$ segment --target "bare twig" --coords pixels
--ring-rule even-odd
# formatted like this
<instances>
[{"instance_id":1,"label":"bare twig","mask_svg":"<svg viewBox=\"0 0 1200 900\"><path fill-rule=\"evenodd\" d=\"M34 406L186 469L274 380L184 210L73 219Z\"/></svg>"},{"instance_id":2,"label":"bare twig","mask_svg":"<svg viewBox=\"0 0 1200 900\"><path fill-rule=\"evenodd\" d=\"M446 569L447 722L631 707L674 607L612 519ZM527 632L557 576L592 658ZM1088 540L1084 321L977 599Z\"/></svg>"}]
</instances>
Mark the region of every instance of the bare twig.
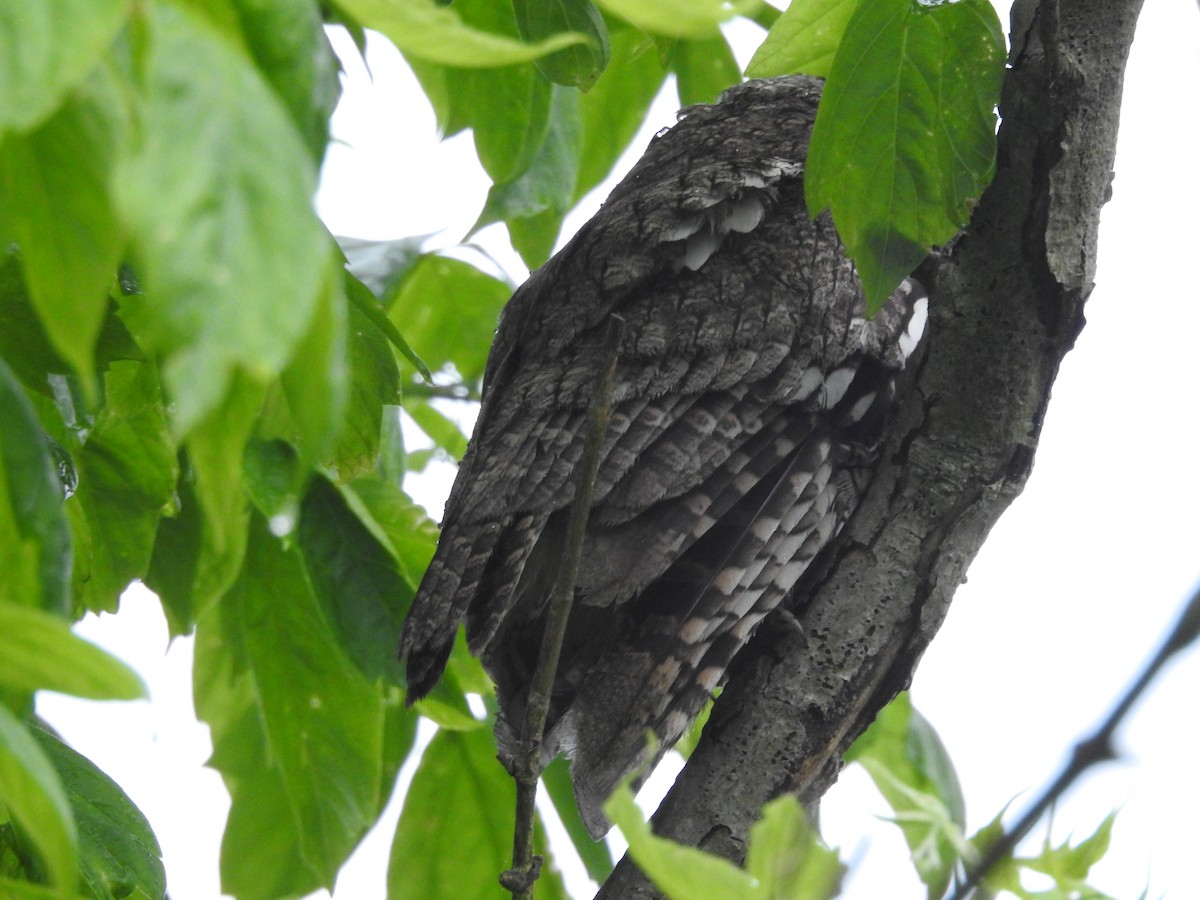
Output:
<instances>
[{"instance_id":1,"label":"bare twig","mask_svg":"<svg viewBox=\"0 0 1200 900\"><path fill-rule=\"evenodd\" d=\"M542 858L533 854L536 790L541 771L541 747L552 691L572 602L603 441L611 414L610 396L619 347L625 323L618 315L611 315L605 335L602 358L605 362L588 409L584 446L579 468L575 498L571 508L562 560L547 610L546 625L537 665L528 695L520 751L513 762L513 773L517 786L516 814L512 868L501 874L501 884L518 900L531 900L533 885L540 873Z\"/></svg>"},{"instance_id":2,"label":"bare twig","mask_svg":"<svg viewBox=\"0 0 1200 900\"><path fill-rule=\"evenodd\" d=\"M422 382L414 382L404 386L404 393L406 397L414 397L424 399L444 399L475 402L480 401L480 394L476 387L460 382L449 384L429 384Z\"/></svg>"},{"instance_id":3,"label":"bare twig","mask_svg":"<svg viewBox=\"0 0 1200 900\"><path fill-rule=\"evenodd\" d=\"M1200 588L1198 588L1164 642L1097 731L1077 744L1066 767L1024 814L1017 823L990 846L980 861L969 869L964 880L955 890L949 900L970 900L978 886L996 864L1010 855L1021 840L1033 829L1044 814L1086 770L1095 765L1118 758L1112 739L1117 728L1165 663L1195 640L1200 632Z\"/></svg>"}]
</instances>

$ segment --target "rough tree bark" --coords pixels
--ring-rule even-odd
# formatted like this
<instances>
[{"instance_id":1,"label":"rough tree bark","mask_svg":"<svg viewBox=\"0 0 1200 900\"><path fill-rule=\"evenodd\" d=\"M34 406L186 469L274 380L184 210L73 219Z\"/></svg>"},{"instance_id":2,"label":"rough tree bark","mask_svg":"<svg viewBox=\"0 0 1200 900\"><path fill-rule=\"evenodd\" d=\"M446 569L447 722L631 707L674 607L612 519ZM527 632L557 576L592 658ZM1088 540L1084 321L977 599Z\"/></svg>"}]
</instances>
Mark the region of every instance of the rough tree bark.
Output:
<instances>
[{"instance_id":1,"label":"rough tree bark","mask_svg":"<svg viewBox=\"0 0 1200 900\"><path fill-rule=\"evenodd\" d=\"M1083 305L1092 288L1100 210L1109 197L1125 65L1142 0L1016 0L1012 13L1010 66L1002 94L997 171L965 234L921 275L932 291L927 353L880 472L850 525L833 564L798 587L806 605L794 611L802 629L769 620L742 656L694 754L652 821L658 834L742 862L749 828L767 800L789 791L813 805L836 780L845 750L889 700L907 685L924 650L942 622L958 584L992 526L1026 483L1058 365L1083 327ZM659 896L626 856L600 891L600 898L645 898Z\"/></svg>"}]
</instances>

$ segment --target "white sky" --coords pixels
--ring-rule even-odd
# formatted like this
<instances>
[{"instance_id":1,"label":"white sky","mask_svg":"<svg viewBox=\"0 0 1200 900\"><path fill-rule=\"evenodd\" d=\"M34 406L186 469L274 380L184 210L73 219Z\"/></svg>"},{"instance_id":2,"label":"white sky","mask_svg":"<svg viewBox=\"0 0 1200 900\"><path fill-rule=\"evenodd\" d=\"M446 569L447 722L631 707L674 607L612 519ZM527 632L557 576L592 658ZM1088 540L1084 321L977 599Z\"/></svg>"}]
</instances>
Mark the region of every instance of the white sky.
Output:
<instances>
[{"instance_id":1,"label":"white sky","mask_svg":"<svg viewBox=\"0 0 1200 900\"><path fill-rule=\"evenodd\" d=\"M1073 743L1097 723L1158 642L1200 574L1200 353L1190 323L1200 291L1194 271L1200 186L1195 156L1200 143L1200 17L1195 0L1148 0L1129 67L1113 199L1104 212L1097 286L1087 307L1088 325L1061 369L1029 486L993 531L915 678L913 700L940 731L963 780L972 828L979 827L1015 796L1014 812L1056 773ZM190 697L191 640L168 644L166 627L153 596L138 590L127 593L120 616L88 617L78 629L135 666L151 687L151 702L97 705L44 694L38 708L71 742L117 780L148 815L164 848L172 900L203 900L218 897L217 852L228 800L218 775L202 766L210 750L206 728L194 722ZM318 202L321 213L335 233L382 239L439 231L443 245L458 241L476 217L488 185L466 135L438 144L431 112L395 52L379 40L371 48L373 82L353 64ZM1196 759L1200 654L1193 652L1170 667L1118 737L1126 762L1107 766L1071 794L1056 814L1055 839L1088 834L1111 809L1121 807L1109 857L1095 872L1094 883L1116 897L1200 897L1200 868L1195 863L1200 774ZM850 767L822 805L826 838L860 864L845 885L848 898L922 898L897 829L873 818L888 811L861 773ZM399 808L395 802L343 875L337 898L383 898L388 843ZM656 128L674 121L675 98L661 98L645 136L635 140L635 157ZM419 491L436 515L447 487L444 475ZM568 225L577 228L603 198L601 190ZM520 275L511 251L500 258ZM502 233L490 235L493 250L504 243Z\"/></svg>"}]
</instances>

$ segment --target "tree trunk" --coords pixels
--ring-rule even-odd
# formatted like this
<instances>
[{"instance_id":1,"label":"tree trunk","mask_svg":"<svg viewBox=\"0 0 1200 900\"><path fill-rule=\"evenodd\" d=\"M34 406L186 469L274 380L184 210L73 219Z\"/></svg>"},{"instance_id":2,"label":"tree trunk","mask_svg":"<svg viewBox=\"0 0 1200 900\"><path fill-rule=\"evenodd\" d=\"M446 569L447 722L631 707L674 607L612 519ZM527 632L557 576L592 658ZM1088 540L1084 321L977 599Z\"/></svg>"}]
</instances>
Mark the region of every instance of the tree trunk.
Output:
<instances>
[{"instance_id":1,"label":"tree trunk","mask_svg":"<svg viewBox=\"0 0 1200 900\"><path fill-rule=\"evenodd\" d=\"M995 522L1022 489L1028 477L1054 377L1084 323L1083 305L1092 288L1100 210L1109 196L1125 64L1142 0L1017 0L1012 11L1012 51L1002 96L997 171L964 236L919 274L932 291L927 353L872 488L845 532L835 561L797 587L799 630L773 616L738 659L697 749L652 821L658 834L742 862L749 830L764 803L787 791L813 806L836 779L845 750L895 694L906 687L926 646L941 625L958 583ZM626 856L597 895L608 900L659 896Z\"/></svg>"}]
</instances>

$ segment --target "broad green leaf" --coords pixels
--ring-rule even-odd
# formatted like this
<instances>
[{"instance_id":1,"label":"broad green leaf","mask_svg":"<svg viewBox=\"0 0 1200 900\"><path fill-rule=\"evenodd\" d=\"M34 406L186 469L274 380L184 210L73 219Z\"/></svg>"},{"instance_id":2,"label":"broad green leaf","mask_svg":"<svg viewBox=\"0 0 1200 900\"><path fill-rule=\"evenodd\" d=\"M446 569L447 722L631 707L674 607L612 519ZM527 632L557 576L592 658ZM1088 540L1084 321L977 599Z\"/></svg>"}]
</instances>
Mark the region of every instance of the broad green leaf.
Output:
<instances>
[{"instance_id":1,"label":"broad green leaf","mask_svg":"<svg viewBox=\"0 0 1200 900\"><path fill-rule=\"evenodd\" d=\"M0 602L0 686L21 692L49 690L94 700L131 700L147 697L146 688L139 676L125 664L97 646L73 634L69 623L61 617L36 608Z\"/></svg>"},{"instance_id":2,"label":"broad green leaf","mask_svg":"<svg viewBox=\"0 0 1200 900\"><path fill-rule=\"evenodd\" d=\"M93 369L93 349L109 304L107 289L115 277L122 239L108 193L113 147L118 142L116 122L119 108L111 78L93 78L90 91L73 96L47 121L29 134L10 135L0 146L0 233L10 234L19 244L29 296L53 345L90 388Z\"/></svg>"},{"instance_id":3,"label":"broad green leaf","mask_svg":"<svg viewBox=\"0 0 1200 900\"><path fill-rule=\"evenodd\" d=\"M0 601L36 605L63 613L68 610L71 569L71 536L63 505L63 486L55 469L47 442L32 407L9 367L0 358L0 573Z\"/></svg>"},{"instance_id":4,"label":"broad green leaf","mask_svg":"<svg viewBox=\"0 0 1200 900\"><path fill-rule=\"evenodd\" d=\"M342 268L331 253L328 271L308 332L301 340L292 359L282 373L281 381L295 431L290 437L310 466L326 460L336 446L344 425L350 381L348 338L348 306L343 285Z\"/></svg>"},{"instance_id":5,"label":"broad green leaf","mask_svg":"<svg viewBox=\"0 0 1200 900\"><path fill-rule=\"evenodd\" d=\"M160 519L147 573L143 581L160 598L172 638L191 632L196 613L196 590L204 542L205 518L194 488L194 479L190 476L179 479L177 486L177 501L173 510Z\"/></svg>"},{"instance_id":6,"label":"broad green leaf","mask_svg":"<svg viewBox=\"0 0 1200 900\"><path fill-rule=\"evenodd\" d=\"M456 423L425 400L410 400L405 406L405 410L419 427L443 450L454 460L460 460L466 452L467 438Z\"/></svg>"},{"instance_id":7,"label":"broad green leaf","mask_svg":"<svg viewBox=\"0 0 1200 900\"><path fill-rule=\"evenodd\" d=\"M69 802L61 780L53 765L25 725L15 718L5 705L0 704L0 803L35 848L51 882L59 887L61 895L70 895L78 881L79 838Z\"/></svg>"},{"instance_id":8,"label":"broad green leaf","mask_svg":"<svg viewBox=\"0 0 1200 900\"><path fill-rule=\"evenodd\" d=\"M448 136L470 128L479 162L490 178L499 183L512 180L527 170L544 141L549 124L551 85L532 64L515 65L494 69L442 69L414 62L413 67L427 93L433 98L432 83L440 84L445 96L443 104L435 103L440 129Z\"/></svg>"},{"instance_id":9,"label":"broad green leaf","mask_svg":"<svg viewBox=\"0 0 1200 900\"><path fill-rule=\"evenodd\" d=\"M95 898L161 898L166 896L166 878L158 842L145 816L116 783L91 762L58 739L40 728L34 728L31 732L57 771L68 796L78 829L80 864L84 884Z\"/></svg>"},{"instance_id":10,"label":"broad green leaf","mask_svg":"<svg viewBox=\"0 0 1200 900\"><path fill-rule=\"evenodd\" d=\"M124 22L129 10L127 0L0 0L0 134L9 129L25 130L36 126L53 112L68 92L82 81L96 65Z\"/></svg>"},{"instance_id":11,"label":"broad green leaf","mask_svg":"<svg viewBox=\"0 0 1200 900\"><path fill-rule=\"evenodd\" d=\"M585 35L589 40L585 43L574 45L539 58L536 62L538 69L550 80L561 85L589 90L608 64L610 49L608 30L599 11L591 0L514 0L513 7L521 37L528 42L534 42L568 32Z\"/></svg>"},{"instance_id":12,"label":"broad green leaf","mask_svg":"<svg viewBox=\"0 0 1200 900\"><path fill-rule=\"evenodd\" d=\"M71 367L54 348L30 299L25 285L20 254L15 247L10 247L0 258L0 357L8 364L27 390L53 398L53 390L48 379L49 374L67 374Z\"/></svg>"},{"instance_id":13,"label":"broad green leaf","mask_svg":"<svg viewBox=\"0 0 1200 900\"><path fill-rule=\"evenodd\" d=\"M350 297L359 296L360 303L352 305L349 310L348 354L350 367L350 382L346 416L341 435L329 464L342 482L372 472L377 465L384 419L397 416L395 407L401 400L401 374L387 336L362 310L368 304L373 304L379 309L377 301L361 283L347 273L346 288ZM394 329L392 322L381 315L383 322Z\"/></svg>"},{"instance_id":14,"label":"broad green leaf","mask_svg":"<svg viewBox=\"0 0 1200 900\"><path fill-rule=\"evenodd\" d=\"M359 519L336 488L320 476L313 477L302 503L297 538L312 588L345 653L368 679L385 678L397 684L404 684L396 652L397 640L414 588L399 576L394 558Z\"/></svg>"},{"instance_id":15,"label":"broad green leaf","mask_svg":"<svg viewBox=\"0 0 1200 900\"><path fill-rule=\"evenodd\" d=\"M375 477L362 477L340 488L349 507L363 526L392 556L410 595L414 593L433 555L439 532L436 523L430 519L424 508L417 504L394 483Z\"/></svg>"},{"instance_id":16,"label":"broad green leaf","mask_svg":"<svg viewBox=\"0 0 1200 900\"><path fill-rule=\"evenodd\" d=\"M803 73L823 77L828 76L837 50L851 16L858 4L858 0L798 0L787 6L755 53L747 67L746 74L753 78L759 78L798 73Z\"/></svg>"},{"instance_id":17,"label":"broad green leaf","mask_svg":"<svg viewBox=\"0 0 1200 900\"><path fill-rule=\"evenodd\" d=\"M267 521L270 529L277 537L291 536L294 532L298 515L299 493L309 473L291 444L282 440L270 440L257 437L248 442L243 460L244 483L250 500Z\"/></svg>"},{"instance_id":18,"label":"broad green leaf","mask_svg":"<svg viewBox=\"0 0 1200 900\"><path fill-rule=\"evenodd\" d=\"M698 744L711 714L715 700L720 694L722 688L718 687L714 693L713 699L707 702L690 726L687 731L675 745L673 749L681 755L684 759L688 759Z\"/></svg>"},{"instance_id":19,"label":"broad green leaf","mask_svg":"<svg viewBox=\"0 0 1200 900\"><path fill-rule=\"evenodd\" d=\"M668 64L675 74L680 103L685 106L703 103L714 103L724 90L741 82L741 72L726 38L719 33L708 38L680 39L673 42L668 55Z\"/></svg>"},{"instance_id":20,"label":"broad green leaf","mask_svg":"<svg viewBox=\"0 0 1200 900\"><path fill-rule=\"evenodd\" d=\"M634 802L633 794L627 783L622 783L605 804L605 813L620 830L629 844L629 853L642 871L672 900L715 900L732 897L755 897L758 887L757 879L727 860L655 835Z\"/></svg>"},{"instance_id":21,"label":"broad green leaf","mask_svg":"<svg viewBox=\"0 0 1200 900\"><path fill-rule=\"evenodd\" d=\"M718 25L734 16L740 9L752 5L744 2L732 3L725 0L660 0L650 4L642 0L597 0L599 6L609 13L625 20L650 33L674 37L697 38L713 37Z\"/></svg>"},{"instance_id":22,"label":"broad green leaf","mask_svg":"<svg viewBox=\"0 0 1200 900\"><path fill-rule=\"evenodd\" d=\"M364 26L385 34L406 55L441 65L461 67L496 67L531 61L560 49L587 41L584 35L558 34L536 43L529 43L504 35L471 27L453 7L440 5L434 0L340 0L339 4Z\"/></svg>"},{"instance_id":23,"label":"broad green leaf","mask_svg":"<svg viewBox=\"0 0 1200 900\"><path fill-rule=\"evenodd\" d=\"M496 749L488 729L468 731L439 731L426 749L407 794L391 850L388 871L388 897L444 897L459 900L492 900L503 895L497 881L499 874L510 866L515 792L512 780L496 758ZM535 833L535 850L547 856L547 865L534 890L535 900L566 897L557 873L553 872L540 827Z\"/></svg>"},{"instance_id":24,"label":"broad green leaf","mask_svg":"<svg viewBox=\"0 0 1200 900\"><path fill-rule=\"evenodd\" d=\"M341 93L337 59L325 34L319 6L313 3L297 3L290 0L233 0L244 38L260 70L284 103L313 160L318 163L324 156L329 137L329 121Z\"/></svg>"},{"instance_id":25,"label":"broad green leaf","mask_svg":"<svg viewBox=\"0 0 1200 900\"><path fill-rule=\"evenodd\" d=\"M448 136L470 128L480 163L495 183L511 181L527 170L543 143L549 126L551 85L532 62L489 68L445 68L411 58L410 63L434 105L440 129ZM470 27L517 41L519 33L511 4L482 0L455 0L454 9Z\"/></svg>"},{"instance_id":26,"label":"broad green leaf","mask_svg":"<svg viewBox=\"0 0 1200 900\"><path fill-rule=\"evenodd\" d=\"M104 376L104 405L76 458L80 474L79 487L69 504L80 547L77 552L76 603L94 611L116 611L119 596L132 580L146 576L161 516L173 510L178 472L176 454L168 427L155 366L138 362L113 362ZM80 529L86 530L86 549Z\"/></svg>"},{"instance_id":27,"label":"broad green leaf","mask_svg":"<svg viewBox=\"0 0 1200 900\"><path fill-rule=\"evenodd\" d=\"M893 810L911 851L914 865L933 898L944 894L956 864L965 851L965 807L960 784L948 753L932 726L912 706L907 693L902 693L878 715L875 721L847 752L846 759L863 765Z\"/></svg>"},{"instance_id":28,"label":"broad green leaf","mask_svg":"<svg viewBox=\"0 0 1200 900\"><path fill-rule=\"evenodd\" d=\"M578 811L575 799L569 764L565 757L557 757L542 773L542 782L590 878L602 885L615 867L607 841L595 841L587 830Z\"/></svg>"},{"instance_id":29,"label":"broad green leaf","mask_svg":"<svg viewBox=\"0 0 1200 900\"><path fill-rule=\"evenodd\" d=\"M392 347L408 360L427 383L432 380L432 373L424 362L415 352L387 316L384 306L373 293L362 284L348 269L345 273L347 297L355 309L359 312L383 334Z\"/></svg>"},{"instance_id":30,"label":"broad green leaf","mask_svg":"<svg viewBox=\"0 0 1200 900\"><path fill-rule=\"evenodd\" d=\"M660 90L666 74L652 43L642 32L628 26L612 28L612 61L591 91L579 99L582 122L582 143L579 153L579 170L572 202L576 202L605 179L644 121L649 105Z\"/></svg>"},{"instance_id":31,"label":"broad green leaf","mask_svg":"<svg viewBox=\"0 0 1200 900\"><path fill-rule=\"evenodd\" d=\"M62 892L52 887L23 881L19 881L0 875L0 895L9 900L60 900L63 896Z\"/></svg>"},{"instance_id":32,"label":"broad green leaf","mask_svg":"<svg viewBox=\"0 0 1200 900\"><path fill-rule=\"evenodd\" d=\"M331 886L336 872L373 821L378 808L384 718L380 692L363 678L340 648L309 585L300 551L271 536L263 519L254 516L243 569L227 595L198 622L194 676L198 715L211 726L214 746L213 765L221 771L233 797L233 808L222 851L223 886L241 897L272 897L285 885L289 891ZM252 825L267 825L266 816L285 814L261 841L249 840ZM298 853L305 871L288 872Z\"/></svg>"},{"instance_id":33,"label":"broad green leaf","mask_svg":"<svg viewBox=\"0 0 1200 900\"><path fill-rule=\"evenodd\" d=\"M1036 857L1017 861L1035 871L1040 872L1053 878L1058 886L1068 892L1080 892L1090 897L1097 894L1087 886L1086 880L1091 868L1102 859L1108 851L1111 839L1111 832L1117 813L1109 814L1092 834L1072 846L1069 840L1055 847L1047 839L1040 854Z\"/></svg>"},{"instance_id":34,"label":"broad green leaf","mask_svg":"<svg viewBox=\"0 0 1200 900\"><path fill-rule=\"evenodd\" d=\"M265 391L238 371L222 404L205 416L192 430L186 446L194 480L193 489L202 513L201 542L196 564L192 603L198 615L223 595L241 568L245 548L248 505L243 481L245 448L252 433Z\"/></svg>"},{"instance_id":35,"label":"broad green leaf","mask_svg":"<svg viewBox=\"0 0 1200 900\"><path fill-rule=\"evenodd\" d=\"M843 868L837 853L824 845L816 828L812 825L796 797L785 795L770 802L762 809L762 816L751 828L746 864L747 871L758 879L759 885L755 896L767 900L824 900L838 895Z\"/></svg>"},{"instance_id":36,"label":"broad green leaf","mask_svg":"<svg viewBox=\"0 0 1200 900\"><path fill-rule=\"evenodd\" d=\"M513 291L508 284L462 261L438 255L426 255L413 269L398 292L389 315L435 372L451 363L468 384L482 377L488 348L494 334L500 310Z\"/></svg>"},{"instance_id":37,"label":"broad green leaf","mask_svg":"<svg viewBox=\"0 0 1200 900\"><path fill-rule=\"evenodd\" d=\"M362 282L385 306L389 306L394 290L421 256L421 248L431 235L425 234L393 240L371 240L341 236L334 237L346 260L346 266L355 278Z\"/></svg>"},{"instance_id":38,"label":"broad green leaf","mask_svg":"<svg viewBox=\"0 0 1200 900\"><path fill-rule=\"evenodd\" d=\"M536 268L548 259L566 214L572 205L578 171L581 142L581 125L578 91L555 85L550 111L550 125L543 142L528 169L512 181L494 184L490 191L484 208L472 231L496 221L506 221L514 244L528 268Z\"/></svg>"},{"instance_id":39,"label":"broad green leaf","mask_svg":"<svg viewBox=\"0 0 1200 900\"><path fill-rule=\"evenodd\" d=\"M829 207L839 233L857 267L872 311L879 308L897 284L921 262L930 246L950 240L969 220L972 204L993 176L995 160L995 111L1005 60L1004 42L996 12L987 0L974 0L926 5L910 0L875 0L857 5L837 51L814 128L806 175L806 204L814 215Z\"/></svg>"},{"instance_id":40,"label":"broad green leaf","mask_svg":"<svg viewBox=\"0 0 1200 900\"><path fill-rule=\"evenodd\" d=\"M221 404L238 369L253 381L262 384L283 369L312 320L328 256L328 239L313 210L311 200L316 181L314 164L279 100L246 58L202 21L168 4L157 4L149 18L149 43L141 92L140 142L119 165L116 180L118 208L133 237L147 294L124 298L122 316L142 346L165 356L164 370L177 432L185 435L209 412Z\"/></svg>"}]
</instances>

